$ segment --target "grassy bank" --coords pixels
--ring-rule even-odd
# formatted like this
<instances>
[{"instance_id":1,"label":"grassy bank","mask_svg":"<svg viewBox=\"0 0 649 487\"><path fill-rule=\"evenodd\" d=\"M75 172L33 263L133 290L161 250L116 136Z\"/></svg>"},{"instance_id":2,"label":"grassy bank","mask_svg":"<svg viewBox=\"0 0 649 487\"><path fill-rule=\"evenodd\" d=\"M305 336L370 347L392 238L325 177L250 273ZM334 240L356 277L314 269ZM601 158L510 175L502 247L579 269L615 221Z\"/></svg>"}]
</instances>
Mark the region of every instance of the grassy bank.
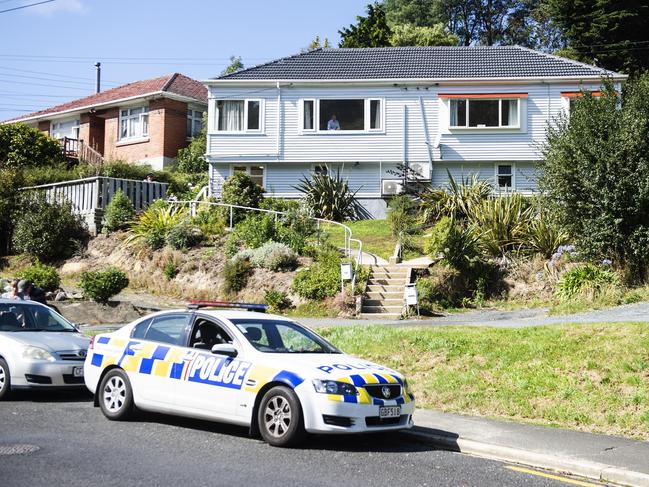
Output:
<instances>
[{"instance_id":1,"label":"grassy bank","mask_svg":"<svg viewBox=\"0 0 649 487\"><path fill-rule=\"evenodd\" d=\"M594 324L518 329L465 328L431 328L343 327L319 330L345 352L391 366L406 374L415 391L419 406L443 411L505 419L645 439L649 439L649 324Z\"/></svg>"}]
</instances>

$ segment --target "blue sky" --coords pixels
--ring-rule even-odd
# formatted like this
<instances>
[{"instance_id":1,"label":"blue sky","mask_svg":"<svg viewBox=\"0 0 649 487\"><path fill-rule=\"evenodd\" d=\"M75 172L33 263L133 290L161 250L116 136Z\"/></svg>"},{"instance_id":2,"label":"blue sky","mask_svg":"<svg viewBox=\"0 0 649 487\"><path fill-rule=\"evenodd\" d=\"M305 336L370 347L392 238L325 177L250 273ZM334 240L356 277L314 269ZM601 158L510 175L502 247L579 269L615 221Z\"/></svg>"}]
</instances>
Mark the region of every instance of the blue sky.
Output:
<instances>
[{"instance_id":1,"label":"blue sky","mask_svg":"<svg viewBox=\"0 0 649 487\"><path fill-rule=\"evenodd\" d=\"M198 79L216 76L225 68L231 55L241 56L244 64L248 66L298 52L309 44L315 36L328 37L333 46L338 46L338 29L354 22L357 15L362 15L369 0L181 0L56 0L46 4L0 14L0 120L9 118L94 93L95 61L102 61L102 89L132 81L149 78L177 71ZM0 0L0 11L33 3L40 0Z\"/></svg>"}]
</instances>

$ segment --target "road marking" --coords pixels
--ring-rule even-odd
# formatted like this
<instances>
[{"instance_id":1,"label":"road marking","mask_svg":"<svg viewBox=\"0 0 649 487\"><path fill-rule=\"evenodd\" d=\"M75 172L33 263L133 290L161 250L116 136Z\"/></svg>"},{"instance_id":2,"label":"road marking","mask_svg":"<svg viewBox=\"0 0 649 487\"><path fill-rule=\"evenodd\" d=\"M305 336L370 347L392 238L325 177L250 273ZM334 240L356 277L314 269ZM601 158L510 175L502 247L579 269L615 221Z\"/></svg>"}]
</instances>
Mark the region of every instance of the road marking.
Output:
<instances>
[{"instance_id":1,"label":"road marking","mask_svg":"<svg viewBox=\"0 0 649 487\"><path fill-rule=\"evenodd\" d=\"M514 466L505 466L505 468L515 471L559 481L561 482L584 487L601 487L601 484L597 484L581 481L537 471L525 468Z\"/></svg>"}]
</instances>

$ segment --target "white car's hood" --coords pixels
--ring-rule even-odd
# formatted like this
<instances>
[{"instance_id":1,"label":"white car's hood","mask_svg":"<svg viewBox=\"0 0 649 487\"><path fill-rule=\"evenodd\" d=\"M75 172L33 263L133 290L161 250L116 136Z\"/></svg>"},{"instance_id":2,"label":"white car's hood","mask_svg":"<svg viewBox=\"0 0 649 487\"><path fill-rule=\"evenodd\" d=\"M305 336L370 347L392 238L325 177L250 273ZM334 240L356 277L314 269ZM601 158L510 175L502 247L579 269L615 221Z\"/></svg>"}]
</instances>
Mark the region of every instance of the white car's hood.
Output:
<instances>
[{"instance_id":1,"label":"white car's hood","mask_svg":"<svg viewBox=\"0 0 649 487\"><path fill-rule=\"evenodd\" d=\"M17 332L8 332L3 334L8 338L25 345L29 345L41 348L51 352L87 350L89 345L89 338L80 333L72 332L64 332L21 331Z\"/></svg>"}]
</instances>

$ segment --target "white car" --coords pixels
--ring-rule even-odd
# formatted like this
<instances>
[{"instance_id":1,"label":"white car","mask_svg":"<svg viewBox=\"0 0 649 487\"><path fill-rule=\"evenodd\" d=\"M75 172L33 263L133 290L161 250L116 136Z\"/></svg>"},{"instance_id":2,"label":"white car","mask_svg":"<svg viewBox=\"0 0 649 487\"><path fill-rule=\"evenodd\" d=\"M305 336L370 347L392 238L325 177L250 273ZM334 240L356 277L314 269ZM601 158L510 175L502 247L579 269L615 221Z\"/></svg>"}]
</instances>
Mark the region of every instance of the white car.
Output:
<instances>
[{"instance_id":1,"label":"white car","mask_svg":"<svg viewBox=\"0 0 649 487\"><path fill-rule=\"evenodd\" d=\"M413 426L414 399L403 376L386 367L346 355L311 330L283 317L247 311L194 309L158 312L127 325L115 332L96 336L91 344L85 364L85 382L105 416L113 420L127 419L135 408L249 426L252 435L259 433L268 443L278 446L294 445L308 433L342 434L406 429Z\"/></svg>"},{"instance_id":2,"label":"white car","mask_svg":"<svg viewBox=\"0 0 649 487\"><path fill-rule=\"evenodd\" d=\"M84 388L83 367L89 344L89 339L63 317L48 307L37 302L8 299L0 299L0 400L7 398L11 390L29 388Z\"/></svg>"}]
</instances>

